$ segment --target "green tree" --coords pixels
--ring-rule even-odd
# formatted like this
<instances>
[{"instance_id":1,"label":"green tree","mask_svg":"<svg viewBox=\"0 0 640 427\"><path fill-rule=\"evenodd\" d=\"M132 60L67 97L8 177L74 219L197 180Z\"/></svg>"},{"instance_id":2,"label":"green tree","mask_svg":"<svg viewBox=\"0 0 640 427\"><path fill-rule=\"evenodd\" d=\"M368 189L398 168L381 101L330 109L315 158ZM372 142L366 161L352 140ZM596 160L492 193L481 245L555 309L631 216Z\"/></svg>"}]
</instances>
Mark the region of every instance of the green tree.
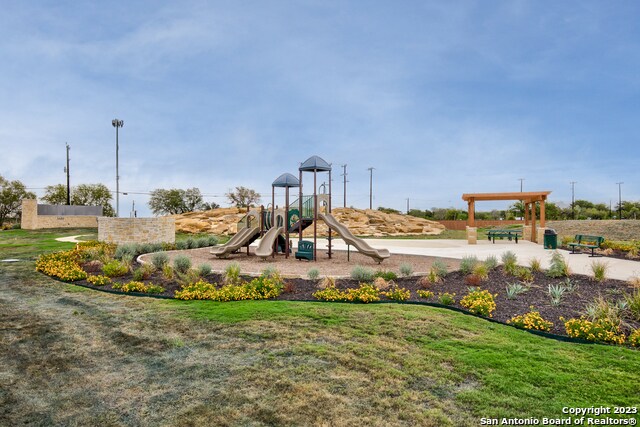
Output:
<instances>
[{"instance_id":1,"label":"green tree","mask_svg":"<svg viewBox=\"0 0 640 427\"><path fill-rule=\"evenodd\" d=\"M251 189L241 186L236 187L234 191L229 191L226 195L231 204L240 207L250 207L251 205L259 203L261 195L255 191Z\"/></svg>"},{"instance_id":2,"label":"green tree","mask_svg":"<svg viewBox=\"0 0 640 427\"><path fill-rule=\"evenodd\" d=\"M154 215L167 215L179 214L196 211L212 209L212 206L218 207L216 203L208 204L204 203L202 195L199 189L194 187L189 189L172 189L168 190L164 189L157 189L152 191L148 204Z\"/></svg>"},{"instance_id":3,"label":"green tree","mask_svg":"<svg viewBox=\"0 0 640 427\"><path fill-rule=\"evenodd\" d=\"M0 175L0 227L7 218L21 215L21 207L23 199L35 199L36 195L34 193L26 191L26 186L19 180L9 181Z\"/></svg>"},{"instance_id":4,"label":"green tree","mask_svg":"<svg viewBox=\"0 0 640 427\"><path fill-rule=\"evenodd\" d=\"M71 187L71 195L70 200L72 205L81 206L103 206L103 215L112 217L115 216L115 210L111 204L113 197L110 191L106 185L98 183L99 184L81 184L77 186ZM45 187L45 194L41 199L49 204L58 205L62 205L66 204L66 187L63 183Z\"/></svg>"},{"instance_id":5,"label":"green tree","mask_svg":"<svg viewBox=\"0 0 640 427\"><path fill-rule=\"evenodd\" d=\"M384 207L380 206L382 207L378 207L377 210L388 214L403 214L400 211L392 208L388 208Z\"/></svg>"}]
</instances>

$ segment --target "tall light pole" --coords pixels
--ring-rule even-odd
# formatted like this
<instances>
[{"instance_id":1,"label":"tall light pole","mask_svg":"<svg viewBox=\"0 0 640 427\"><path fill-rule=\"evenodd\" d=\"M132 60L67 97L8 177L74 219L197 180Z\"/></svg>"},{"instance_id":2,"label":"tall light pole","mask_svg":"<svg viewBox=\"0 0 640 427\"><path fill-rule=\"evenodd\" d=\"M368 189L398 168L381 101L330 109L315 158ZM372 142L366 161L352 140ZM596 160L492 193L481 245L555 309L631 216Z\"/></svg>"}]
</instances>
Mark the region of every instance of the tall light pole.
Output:
<instances>
[{"instance_id":1,"label":"tall light pole","mask_svg":"<svg viewBox=\"0 0 640 427\"><path fill-rule=\"evenodd\" d=\"M622 213L621 196L621 185L625 183L623 182L617 182L619 183L615 183L619 186L619 213L619 217L618 219L622 220Z\"/></svg>"},{"instance_id":2,"label":"tall light pole","mask_svg":"<svg viewBox=\"0 0 640 427\"><path fill-rule=\"evenodd\" d=\"M116 217L119 217L119 138L119 131L118 133L119 128L123 127L124 123L123 121L116 118L116 119L112 120L112 126L116 128Z\"/></svg>"},{"instance_id":3,"label":"tall light pole","mask_svg":"<svg viewBox=\"0 0 640 427\"><path fill-rule=\"evenodd\" d=\"M574 181L570 182L570 183L572 187L572 219L575 220L575 198L574 187L576 182Z\"/></svg>"},{"instance_id":4,"label":"tall light pole","mask_svg":"<svg viewBox=\"0 0 640 427\"><path fill-rule=\"evenodd\" d=\"M407 205L407 209L406 211L408 216L410 209L410 198L408 198L406 199Z\"/></svg>"},{"instance_id":5,"label":"tall light pole","mask_svg":"<svg viewBox=\"0 0 640 427\"><path fill-rule=\"evenodd\" d=\"M344 200L343 207L346 208L347 200L347 172L346 167L347 169L347 164L343 164L345 165L342 165L343 171L343 175L342 173L343 178L344 194Z\"/></svg>"},{"instance_id":6,"label":"tall light pole","mask_svg":"<svg viewBox=\"0 0 640 427\"><path fill-rule=\"evenodd\" d=\"M70 164L70 159L69 155L70 147L67 142L66 145L66 165L65 169L67 182L67 184L66 204L70 206L70 168L69 170Z\"/></svg>"},{"instance_id":7,"label":"tall light pole","mask_svg":"<svg viewBox=\"0 0 640 427\"><path fill-rule=\"evenodd\" d=\"M372 209L372 176L373 170L376 168L371 167L367 169L370 171L370 205L369 209Z\"/></svg>"},{"instance_id":8,"label":"tall light pole","mask_svg":"<svg viewBox=\"0 0 640 427\"><path fill-rule=\"evenodd\" d=\"M520 192L523 192L523 181L526 179L522 178L517 179L520 181Z\"/></svg>"}]
</instances>

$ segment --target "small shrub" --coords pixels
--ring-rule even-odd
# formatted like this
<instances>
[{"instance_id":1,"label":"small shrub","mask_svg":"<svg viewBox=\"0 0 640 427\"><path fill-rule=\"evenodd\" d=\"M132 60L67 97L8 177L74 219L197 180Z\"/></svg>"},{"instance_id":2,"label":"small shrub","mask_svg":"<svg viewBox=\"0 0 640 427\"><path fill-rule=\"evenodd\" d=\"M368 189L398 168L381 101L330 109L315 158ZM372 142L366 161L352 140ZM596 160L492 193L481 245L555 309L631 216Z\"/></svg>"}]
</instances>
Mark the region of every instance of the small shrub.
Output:
<instances>
[{"instance_id":1,"label":"small shrub","mask_svg":"<svg viewBox=\"0 0 640 427\"><path fill-rule=\"evenodd\" d=\"M240 275L241 273L241 269L240 264L236 262L232 262L225 267L224 274L224 280L225 284L229 285L234 284L239 284L241 281Z\"/></svg>"},{"instance_id":2,"label":"small shrub","mask_svg":"<svg viewBox=\"0 0 640 427\"><path fill-rule=\"evenodd\" d=\"M591 264L591 269L594 275L594 280L599 283L604 281L606 279L606 275L608 268L608 263L600 261L593 261Z\"/></svg>"},{"instance_id":3,"label":"small shrub","mask_svg":"<svg viewBox=\"0 0 640 427\"><path fill-rule=\"evenodd\" d=\"M379 277L384 279L388 281L395 280L398 278L397 274L392 271L384 270L379 270L377 271L376 271L373 277L373 278L377 278Z\"/></svg>"},{"instance_id":4,"label":"small shrub","mask_svg":"<svg viewBox=\"0 0 640 427\"><path fill-rule=\"evenodd\" d=\"M445 292L438 295L438 302L443 305L451 305L455 304L455 293L451 293Z\"/></svg>"},{"instance_id":5,"label":"small shrub","mask_svg":"<svg viewBox=\"0 0 640 427\"><path fill-rule=\"evenodd\" d=\"M516 326L521 328L533 330L550 331L553 326L553 323L544 319L538 311L531 311L523 315L518 315L513 317L507 321L508 324L512 324Z\"/></svg>"},{"instance_id":6,"label":"small shrub","mask_svg":"<svg viewBox=\"0 0 640 427\"><path fill-rule=\"evenodd\" d=\"M488 273L489 271L487 265L484 263L477 263L474 267L472 271L473 275L478 277L481 281L484 281L488 279Z\"/></svg>"},{"instance_id":7,"label":"small shrub","mask_svg":"<svg viewBox=\"0 0 640 427\"><path fill-rule=\"evenodd\" d=\"M383 293L383 295L392 300L399 301L407 301L410 297L410 290L393 285L391 289Z\"/></svg>"},{"instance_id":8,"label":"small shrub","mask_svg":"<svg viewBox=\"0 0 640 427\"><path fill-rule=\"evenodd\" d=\"M565 328L568 336L582 339L590 341L602 342L618 344L623 344L625 341L625 337L618 326L605 320L600 320L593 322L583 318L577 319L573 318L565 321L561 316L560 320L564 322Z\"/></svg>"},{"instance_id":9,"label":"small shrub","mask_svg":"<svg viewBox=\"0 0 640 427\"><path fill-rule=\"evenodd\" d=\"M136 256L142 254L147 254L153 252L153 246L149 243L144 243L139 245L138 245L136 249Z\"/></svg>"},{"instance_id":10,"label":"small shrub","mask_svg":"<svg viewBox=\"0 0 640 427\"><path fill-rule=\"evenodd\" d=\"M215 236L212 235L207 237L207 246L214 246L218 244L219 243L219 239Z\"/></svg>"},{"instance_id":11,"label":"small shrub","mask_svg":"<svg viewBox=\"0 0 640 427\"><path fill-rule=\"evenodd\" d=\"M517 267L515 272L515 276L521 281L526 283L530 283L533 282L534 277L532 271L526 267Z\"/></svg>"},{"instance_id":12,"label":"small shrub","mask_svg":"<svg viewBox=\"0 0 640 427\"><path fill-rule=\"evenodd\" d=\"M434 292L426 290L418 290L417 293L419 297L426 299L432 299L434 296Z\"/></svg>"},{"instance_id":13,"label":"small shrub","mask_svg":"<svg viewBox=\"0 0 640 427\"><path fill-rule=\"evenodd\" d=\"M278 270L275 266L271 265L269 265L262 270L261 275L261 276L266 277L280 277L280 274Z\"/></svg>"},{"instance_id":14,"label":"small shrub","mask_svg":"<svg viewBox=\"0 0 640 427\"><path fill-rule=\"evenodd\" d=\"M126 275L129 271L129 266L123 262L114 259L111 261L103 265L103 274L109 277L118 277Z\"/></svg>"},{"instance_id":15,"label":"small shrub","mask_svg":"<svg viewBox=\"0 0 640 427\"><path fill-rule=\"evenodd\" d=\"M413 273L413 268L410 264L406 263L404 263L400 265L399 270L400 274L404 277L407 277L412 275Z\"/></svg>"},{"instance_id":16,"label":"small shrub","mask_svg":"<svg viewBox=\"0 0 640 427\"><path fill-rule=\"evenodd\" d=\"M185 250L189 249L188 244L186 241L187 240L180 240L175 243L175 246L177 250Z\"/></svg>"},{"instance_id":17,"label":"small shrub","mask_svg":"<svg viewBox=\"0 0 640 427\"><path fill-rule=\"evenodd\" d=\"M132 275L132 279L135 281L141 281L145 279L144 274L142 267L139 267L133 271Z\"/></svg>"},{"instance_id":18,"label":"small shrub","mask_svg":"<svg viewBox=\"0 0 640 427\"><path fill-rule=\"evenodd\" d=\"M312 294L313 297L319 300L326 301L335 301L333 302L342 301L346 301L346 297L345 293L339 290L333 285L329 285L322 289L317 291Z\"/></svg>"},{"instance_id":19,"label":"small shrub","mask_svg":"<svg viewBox=\"0 0 640 427\"><path fill-rule=\"evenodd\" d=\"M124 292L134 292L154 294L158 294L164 292L164 288L160 286L155 285L151 283L147 284L139 281L131 281L126 283L120 284L114 284L113 287L115 289L119 289Z\"/></svg>"},{"instance_id":20,"label":"small shrub","mask_svg":"<svg viewBox=\"0 0 640 427\"><path fill-rule=\"evenodd\" d=\"M556 306L560 305L561 302L564 295L566 291L565 287L561 285L551 285L551 283L548 287L548 292L551 298L551 301L552 305Z\"/></svg>"},{"instance_id":21,"label":"small shrub","mask_svg":"<svg viewBox=\"0 0 640 427\"><path fill-rule=\"evenodd\" d=\"M101 261L97 260L93 260L88 262L87 262L81 267L88 273L95 273L102 272L103 263Z\"/></svg>"},{"instance_id":22,"label":"small shrub","mask_svg":"<svg viewBox=\"0 0 640 427\"><path fill-rule=\"evenodd\" d=\"M549 268L546 275L553 278L566 277L570 276L570 272L566 260L559 252L555 251L551 256L551 263Z\"/></svg>"},{"instance_id":23,"label":"small shrub","mask_svg":"<svg viewBox=\"0 0 640 427\"><path fill-rule=\"evenodd\" d=\"M626 301L621 301L617 303L612 302L600 296L596 298L593 302L588 304L585 308L584 313L587 319L593 322L602 321L621 327L623 324L623 316L627 305Z\"/></svg>"},{"instance_id":24,"label":"small shrub","mask_svg":"<svg viewBox=\"0 0 640 427\"><path fill-rule=\"evenodd\" d=\"M165 279L169 280L173 280L175 276L173 267L169 264L167 262L162 268L162 274Z\"/></svg>"},{"instance_id":25,"label":"small shrub","mask_svg":"<svg viewBox=\"0 0 640 427\"><path fill-rule=\"evenodd\" d=\"M311 280L316 281L319 277L319 270L316 268L311 268L307 273L307 277Z\"/></svg>"},{"instance_id":26,"label":"small shrub","mask_svg":"<svg viewBox=\"0 0 640 427\"><path fill-rule=\"evenodd\" d=\"M132 264L135 257L135 256L129 253L124 253L121 258L121 262L126 265L127 265L129 269Z\"/></svg>"},{"instance_id":27,"label":"small shrub","mask_svg":"<svg viewBox=\"0 0 640 427\"><path fill-rule=\"evenodd\" d=\"M439 278L444 278L446 277L448 273L448 269L447 265L444 261L440 259L436 259L432 264L430 271L434 271Z\"/></svg>"},{"instance_id":28,"label":"small shrub","mask_svg":"<svg viewBox=\"0 0 640 427\"><path fill-rule=\"evenodd\" d=\"M187 249L193 249L198 247L196 239L192 238L194 237L190 237L185 240L185 241Z\"/></svg>"},{"instance_id":29,"label":"small shrub","mask_svg":"<svg viewBox=\"0 0 640 427\"><path fill-rule=\"evenodd\" d=\"M182 272L176 270L175 273L176 277L176 281L183 286L192 283L196 282L201 279L201 276L199 270L190 268L184 273L180 273Z\"/></svg>"},{"instance_id":30,"label":"small shrub","mask_svg":"<svg viewBox=\"0 0 640 427\"><path fill-rule=\"evenodd\" d=\"M520 283L511 283L513 284L508 284L506 288L506 294L508 299L515 299L517 295L518 295L527 291L529 289L522 284Z\"/></svg>"},{"instance_id":31,"label":"small shrub","mask_svg":"<svg viewBox=\"0 0 640 427\"><path fill-rule=\"evenodd\" d=\"M169 257L166 253L162 252L158 252L158 253L153 254L151 258L152 264L159 270L161 270L169 261Z\"/></svg>"},{"instance_id":32,"label":"small shrub","mask_svg":"<svg viewBox=\"0 0 640 427\"><path fill-rule=\"evenodd\" d=\"M283 292L286 293L291 293L295 292L295 286L293 282L289 281L287 282L285 282L283 286Z\"/></svg>"},{"instance_id":33,"label":"small shrub","mask_svg":"<svg viewBox=\"0 0 640 427\"><path fill-rule=\"evenodd\" d=\"M197 282L182 286L181 290L175 292L174 296L176 299L187 300L206 300L211 298L216 289L215 285L209 283L203 280L196 281Z\"/></svg>"},{"instance_id":34,"label":"small shrub","mask_svg":"<svg viewBox=\"0 0 640 427\"><path fill-rule=\"evenodd\" d=\"M363 282L369 282L374 279L375 273L373 269L364 266L356 265L351 272L351 278Z\"/></svg>"},{"instance_id":35,"label":"small shrub","mask_svg":"<svg viewBox=\"0 0 640 427\"><path fill-rule=\"evenodd\" d=\"M460 271L464 274L466 275L471 274L474 268L479 261L478 261L477 257L473 255L468 255L470 256L464 256L461 261L460 264Z\"/></svg>"},{"instance_id":36,"label":"small shrub","mask_svg":"<svg viewBox=\"0 0 640 427\"><path fill-rule=\"evenodd\" d=\"M529 267L532 272L541 272L542 270L541 263L540 259L536 258L532 258L529 263Z\"/></svg>"},{"instance_id":37,"label":"small shrub","mask_svg":"<svg viewBox=\"0 0 640 427\"><path fill-rule=\"evenodd\" d=\"M134 244L121 244L123 245L118 245L115 251L114 258L121 260L123 259L123 256L128 255L132 259L138 254L137 251L137 246Z\"/></svg>"},{"instance_id":38,"label":"small shrub","mask_svg":"<svg viewBox=\"0 0 640 427\"><path fill-rule=\"evenodd\" d=\"M512 275L515 275L517 268L517 257L515 253L511 251L506 251L501 255L501 259L505 273Z\"/></svg>"},{"instance_id":39,"label":"small shrub","mask_svg":"<svg viewBox=\"0 0 640 427\"><path fill-rule=\"evenodd\" d=\"M198 267L199 274L201 277L205 277L212 273L212 269L211 265L202 263Z\"/></svg>"},{"instance_id":40,"label":"small shrub","mask_svg":"<svg viewBox=\"0 0 640 427\"><path fill-rule=\"evenodd\" d=\"M640 321L640 289L636 289L632 294L626 294L625 299L627 303L628 309L631 315L636 321Z\"/></svg>"},{"instance_id":41,"label":"small shrub","mask_svg":"<svg viewBox=\"0 0 640 427\"><path fill-rule=\"evenodd\" d=\"M336 279L333 277L328 276L324 277L319 286L320 289L325 289L331 287L335 287L336 285Z\"/></svg>"},{"instance_id":42,"label":"small shrub","mask_svg":"<svg viewBox=\"0 0 640 427\"><path fill-rule=\"evenodd\" d=\"M628 340L629 344L634 347L640 347L640 329L636 329L629 335Z\"/></svg>"},{"instance_id":43,"label":"small shrub","mask_svg":"<svg viewBox=\"0 0 640 427\"><path fill-rule=\"evenodd\" d=\"M572 293L576 291L577 291L578 287L579 287L577 283L578 282L572 281L568 276L561 284L566 290L567 293Z\"/></svg>"},{"instance_id":44,"label":"small shrub","mask_svg":"<svg viewBox=\"0 0 640 427\"><path fill-rule=\"evenodd\" d=\"M173 263L174 268L176 272L184 274L191 268L191 261L189 257L183 255L179 255L174 258Z\"/></svg>"},{"instance_id":45,"label":"small shrub","mask_svg":"<svg viewBox=\"0 0 640 427\"><path fill-rule=\"evenodd\" d=\"M626 257L630 259L634 259L638 258L638 254L639 252L638 248L634 246L627 252Z\"/></svg>"},{"instance_id":46,"label":"small shrub","mask_svg":"<svg viewBox=\"0 0 640 427\"><path fill-rule=\"evenodd\" d=\"M485 259L484 264L489 271L497 267L498 265L498 260L496 256L492 255L490 256L489 256Z\"/></svg>"},{"instance_id":47,"label":"small shrub","mask_svg":"<svg viewBox=\"0 0 640 427\"><path fill-rule=\"evenodd\" d=\"M359 288L355 289L347 289L346 294L347 300L353 302L358 302L367 303L381 300L380 299L380 291L375 286L368 284L362 283Z\"/></svg>"},{"instance_id":48,"label":"small shrub","mask_svg":"<svg viewBox=\"0 0 640 427\"><path fill-rule=\"evenodd\" d=\"M201 237L196 240L196 247L201 248L209 246L209 241L208 237Z\"/></svg>"},{"instance_id":49,"label":"small shrub","mask_svg":"<svg viewBox=\"0 0 640 427\"><path fill-rule=\"evenodd\" d=\"M373 283L378 289L382 291L386 290L390 287L393 282L394 281L388 281L386 280L382 277L377 277L374 281Z\"/></svg>"},{"instance_id":50,"label":"small shrub","mask_svg":"<svg viewBox=\"0 0 640 427\"><path fill-rule=\"evenodd\" d=\"M482 281L481 277L474 274L470 274L465 277L465 283L471 286L479 286L482 282Z\"/></svg>"},{"instance_id":51,"label":"small shrub","mask_svg":"<svg viewBox=\"0 0 640 427\"><path fill-rule=\"evenodd\" d=\"M95 286L102 286L109 285L113 282L112 281L109 277L102 275L92 275L87 277L87 282Z\"/></svg>"},{"instance_id":52,"label":"small shrub","mask_svg":"<svg viewBox=\"0 0 640 427\"><path fill-rule=\"evenodd\" d=\"M479 290L468 293L460 302L460 305L468 309L472 313L487 317L492 317L492 313L496 308L494 297L488 290Z\"/></svg>"}]
</instances>

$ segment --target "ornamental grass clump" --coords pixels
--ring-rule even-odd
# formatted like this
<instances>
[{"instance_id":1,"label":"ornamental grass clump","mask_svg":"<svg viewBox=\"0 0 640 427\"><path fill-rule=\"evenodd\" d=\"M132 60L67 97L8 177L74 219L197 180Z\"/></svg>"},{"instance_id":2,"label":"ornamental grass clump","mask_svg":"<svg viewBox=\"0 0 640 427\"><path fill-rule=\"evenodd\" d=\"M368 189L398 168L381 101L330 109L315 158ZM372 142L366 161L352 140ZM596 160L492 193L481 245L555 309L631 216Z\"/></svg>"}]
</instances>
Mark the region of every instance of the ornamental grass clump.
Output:
<instances>
[{"instance_id":1,"label":"ornamental grass clump","mask_svg":"<svg viewBox=\"0 0 640 427\"><path fill-rule=\"evenodd\" d=\"M516 268L515 273L515 277L516 277L521 281L527 283L531 283L534 279L532 271L529 268L520 266Z\"/></svg>"},{"instance_id":2,"label":"ornamental grass clump","mask_svg":"<svg viewBox=\"0 0 640 427\"><path fill-rule=\"evenodd\" d=\"M622 320L625 314L628 306L627 302L623 300L616 302L610 301L599 295L593 302L586 305L583 314L589 320L593 322L602 321L615 325L619 328L627 324Z\"/></svg>"},{"instance_id":3,"label":"ornamental grass clump","mask_svg":"<svg viewBox=\"0 0 640 427\"><path fill-rule=\"evenodd\" d=\"M629 294L625 294L625 299L630 314L636 321L640 321L640 289L636 289L633 293Z\"/></svg>"},{"instance_id":4,"label":"ornamental grass clump","mask_svg":"<svg viewBox=\"0 0 640 427\"><path fill-rule=\"evenodd\" d=\"M532 258L529 263L529 267L532 272L541 272L542 270L541 264L541 260L537 258Z\"/></svg>"},{"instance_id":5,"label":"ornamental grass clump","mask_svg":"<svg viewBox=\"0 0 640 427\"><path fill-rule=\"evenodd\" d=\"M551 256L551 261L549 269L547 271L547 276L554 278L565 277L570 277L570 271L566 260L559 252L555 251Z\"/></svg>"},{"instance_id":6,"label":"ornamental grass clump","mask_svg":"<svg viewBox=\"0 0 640 427\"><path fill-rule=\"evenodd\" d=\"M488 279L488 276L489 270L486 264L484 263L478 263L473 267L472 271L472 275L477 277L481 280L479 281L484 281Z\"/></svg>"},{"instance_id":7,"label":"ornamental grass clump","mask_svg":"<svg viewBox=\"0 0 640 427\"><path fill-rule=\"evenodd\" d=\"M152 264L157 268L155 269L161 270L169 261L169 257L166 253L162 252L159 252L152 255L151 260Z\"/></svg>"},{"instance_id":8,"label":"ornamental grass clump","mask_svg":"<svg viewBox=\"0 0 640 427\"><path fill-rule=\"evenodd\" d=\"M391 300L400 301L407 301L410 297L410 290L405 288L399 287L394 283L389 290L385 292L382 292L382 294Z\"/></svg>"},{"instance_id":9,"label":"ornamental grass clump","mask_svg":"<svg viewBox=\"0 0 640 427\"><path fill-rule=\"evenodd\" d=\"M607 320L598 320L593 322L584 318L578 319L574 318L567 320L560 316L560 320L564 322L565 328L567 335L574 338L578 338L590 341L618 344L624 344L625 340L625 335L621 331L619 326L614 324Z\"/></svg>"},{"instance_id":10,"label":"ornamental grass clump","mask_svg":"<svg viewBox=\"0 0 640 427\"><path fill-rule=\"evenodd\" d=\"M129 265L123 262L115 259L103 265L102 272L103 270L103 274L109 277L118 277L126 275L129 271Z\"/></svg>"},{"instance_id":11,"label":"ornamental grass clump","mask_svg":"<svg viewBox=\"0 0 640 427\"><path fill-rule=\"evenodd\" d=\"M438 277L442 279L446 277L448 273L448 269L447 265L444 261L440 259L437 259L433 261L430 271L433 270Z\"/></svg>"},{"instance_id":12,"label":"ornamental grass clump","mask_svg":"<svg viewBox=\"0 0 640 427\"><path fill-rule=\"evenodd\" d=\"M471 274L474 268L479 261L478 260L476 256L472 255L468 255L463 257L460 263L460 271L464 274L466 275Z\"/></svg>"},{"instance_id":13,"label":"ornamental grass clump","mask_svg":"<svg viewBox=\"0 0 640 427\"><path fill-rule=\"evenodd\" d=\"M149 264L144 264L134 270L132 276L133 280L136 281L140 281L148 279L152 274L155 270L155 266L154 268L153 265Z\"/></svg>"},{"instance_id":14,"label":"ornamental grass clump","mask_svg":"<svg viewBox=\"0 0 640 427\"><path fill-rule=\"evenodd\" d=\"M506 251L501 255L501 259L503 266L504 272L510 275L515 275L517 268L517 257L515 253L511 251Z\"/></svg>"},{"instance_id":15,"label":"ornamental grass clump","mask_svg":"<svg viewBox=\"0 0 640 427\"><path fill-rule=\"evenodd\" d=\"M544 319L538 311L531 311L525 314L512 317L507 323L524 329L546 331L544 332L549 332L553 326L553 323Z\"/></svg>"},{"instance_id":16,"label":"ornamental grass clump","mask_svg":"<svg viewBox=\"0 0 640 427\"><path fill-rule=\"evenodd\" d=\"M307 276L309 280L316 281L319 277L320 273L318 269L316 268L312 268L307 272Z\"/></svg>"},{"instance_id":17,"label":"ornamental grass clump","mask_svg":"<svg viewBox=\"0 0 640 427\"><path fill-rule=\"evenodd\" d=\"M395 280L397 280L398 277L396 273L392 271L386 270L377 270L374 274L373 279L378 278L382 278L388 281Z\"/></svg>"},{"instance_id":18,"label":"ornamental grass clump","mask_svg":"<svg viewBox=\"0 0 640 427\"><path fill-rule=\"evenodd\" d=\"M375 273L373 269L359 265L356 265L351 272L351 278L357 280L361 282L369 282L373 280L375 276Z\"/></svg>"},{"instance_id":19,"label":"ornamental grass clump","mask_svg":"<svg viewBox=\"0 0 640 427\"><path fill-rule=\"evenodd\" d=\"M498 265L498 260L496 256L492 255L486 258L483 263L487 268L489 271L497 267Z\"/></svg>"},{"instance_id":20,"label":"ornamental grass clump","mask_svg":"<svg viewBox=\"0 0 640 427\"><path fill-rule=\"evenodd\" d=\"M68 282L86 279L87 275L85 271L80 267L79 263L80 255L77 251L72 250L68 251L57 252L49 254L41 255L36 262L36 270L52 277Z\"/></svg>"},{"instance_id":21,"label":"ornamental grass clump","mask_svg":"<svg viewBox=\"0 0 640 427\"><path fill-rule=\"evenodd\" d=\"M492 313L496 308L494 297L488 290L479 290L475 291L472 291L460 300L460 305L468 309L472 313L487 317L492 317Z\"/></svg>"},{"instance_id":22,"label":"ornamental grass clump","mask_svg":"<svg viewBox=\"0 0 640 427\"><path fill-rule=\"evenodd\" d=\"M162 275L165 279L169 280L173 280L175 276L174 270L172 266L171 265L167 263L162 268Z\"/></svg>"},{"instance_id":23,"label":"ornamental grass clump","mask_svg":"<svg viewBox=\"0 0 640 427\"><path fill-rule=\"evenodd\" d=\"M601 261L593 261L590 266L592 271L594 275L594 280L599 283L604 281L606 279L606 275L608 268L608 263Z\"/></svg>"},{"instance_id":24,"label":"ornamental grass clump","mask_svg":"<svg viewBox=\"0 0 640 427\"><path fill-rule=\"evenodd\" d=\"M191 262L190 258L184 255L179 255L174 258L173 262L174 270L179 273L185 274L191 267Z\"/></svg>"},{"instance_id":25,"label":"ornamental grass clump","mask_svg":"<svg viewBox=\"0 0 640 427\"><path fill-rule=\"evenodd\" d=\"M212 269L211 265L202 263L198 267L198 272L200 276L201 277L205 277L212 273Z\"/></svg>"},{"instance_id":26,"label":"ornamental grass clump","mask_svg":"<svg viewBox=\"0 0 640 427\"><path fill-rule=\"evenodd\" d=\"M399 270L401 276L406 277L411 276L413 273L413 269L412 265L407 263L404 263L400 265Z\"/></svg>"},{"instance_id":27,"label":"ornamental grass clump","mask_svg":"<svg viewBox=\"0 0 640 427\"><path fill-rule=\"evenodd\" d=\"M112 280L108 277L103 275L91 275L86 278L87 282L95 286L103 286L112 284Z\"/></svg>"},{"instance_id":28,"label":"ornamental grass clump","mask_svg":"<svg viewBox=\"0 0 640 427\"><path fill-rule=\"evenodd\" d=\"M233 284L239 284L241 281L240 273L241 275L241 269L240 264L236 262L232 262L225 267L224 274L224 283L228 285Z\"/></svg>"}]
</instances>

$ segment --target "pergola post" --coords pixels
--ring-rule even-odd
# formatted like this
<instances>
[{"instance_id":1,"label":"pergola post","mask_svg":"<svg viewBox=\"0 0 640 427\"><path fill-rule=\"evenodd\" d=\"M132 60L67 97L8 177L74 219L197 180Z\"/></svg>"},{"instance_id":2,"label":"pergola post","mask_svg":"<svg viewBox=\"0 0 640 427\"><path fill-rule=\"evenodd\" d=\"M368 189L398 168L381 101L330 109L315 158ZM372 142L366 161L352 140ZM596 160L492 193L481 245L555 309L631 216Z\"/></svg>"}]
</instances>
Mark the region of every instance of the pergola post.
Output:
<instances>
[{"instance_id":1,"label":"pergola post","mask_svg":"<svg viewBox=\"0 0 640 427\"><path fill-rule=\"evenodd\" d=\"M475 227L475 199L471 198L468 203L468 226L471 227Z\"/></svg>"},{"instance_id":2,"label":"pergola post","mask_svg":"<svg viewBox=\"0 0 640 427\"><path fill-rule=\"evenodd\" d=\"M537 242L536 218L536 202L531 202L531 241L533 242Z\"/></svg>"},{"instance_id":3,"label":"pergola post","mask_svg":"<svg viewBox=\"0 0 640 427\"><path fill-rule=\"evenodd\" d=\"M545 200L544 196L540 202L540 226L541 228L545 228L546 223L545 212Z\"/></svg>"}]
</instances>

